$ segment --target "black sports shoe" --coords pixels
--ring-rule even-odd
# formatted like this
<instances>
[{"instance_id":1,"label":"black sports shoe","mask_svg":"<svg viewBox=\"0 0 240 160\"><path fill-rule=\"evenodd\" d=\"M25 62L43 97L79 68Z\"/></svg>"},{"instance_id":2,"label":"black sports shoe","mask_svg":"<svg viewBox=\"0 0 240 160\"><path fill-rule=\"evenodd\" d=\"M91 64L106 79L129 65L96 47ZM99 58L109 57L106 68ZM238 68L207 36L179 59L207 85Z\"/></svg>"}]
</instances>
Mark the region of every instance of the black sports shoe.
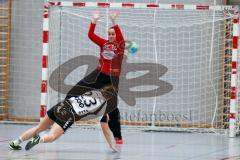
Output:
<instances>
[{"instance_id":1,"label":"black sports shoe","mask_svg":"<svg viewBox=\"0 0 240 160\"><path fill-rule=\"evenodd\" d=\"M25 147L25 150L29 150L33 147L38 144L40 140L40 136L39 135L35 135L32 139L32 140L27 143Z\"/></svg>"},{"instance_id":2,"label":"black sports shoe","mask_svg":"<svg viewBox=\"0 0 240 160\"><path fill-rule=\"evenodd\" d=\"M13 141L9 143L9 148L12 150L21 150L22 148L19 144L15 144Z\"/></svg>"}]
</instances>

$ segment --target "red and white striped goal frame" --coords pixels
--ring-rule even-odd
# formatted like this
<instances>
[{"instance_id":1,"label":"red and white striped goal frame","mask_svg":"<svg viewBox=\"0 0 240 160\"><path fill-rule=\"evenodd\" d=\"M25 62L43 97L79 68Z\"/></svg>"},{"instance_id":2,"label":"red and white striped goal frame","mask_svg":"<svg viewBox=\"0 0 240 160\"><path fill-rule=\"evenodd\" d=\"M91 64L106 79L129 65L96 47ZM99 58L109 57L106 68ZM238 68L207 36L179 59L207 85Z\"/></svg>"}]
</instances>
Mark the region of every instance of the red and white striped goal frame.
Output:
<instances>
[{"instance_id":1,"label":"red and white striped goal frame","mask_svg":"<svg viewBox=\"0 0 240 160\"><path fill-rule=\"evenodd\" d=\"M47 102L48 80L48 60L49 48L48 43L49 39L48 35L49 31L49 9L51 6L74 7L78 7L107 8L119 8L140 9L142 8L147 9L157 9L180 10L196 10L200 11L213 10L219 11L224 10L234 10L235 8L234 6L218 5L214 6L210 5L200 5L178 4L161 4L139 3L116 3L112 2L108 3L104 2L79 2L61 1L55 2L57 1L48 1L44 7L43 22L42 41L43 45L42 54L42 70L41 93L40 116L40 120L45 116L47 108ZM237 100L237 55L240 54L240 42L239 44L240 36L240 30L239 13L237 12L234 18L233 30L232 61L232 69L231 84L232 92L230 104L230 114L229 118L230 130L230 136L234 136L236 126Z\"/></svg>"},{"instance_id":2,"label":"red and white striped goal frame","mask_svg":"<svg viewBox=\"0 0 240 160\"><path fill-rule=\"evenodd\" d=\"M240 18L239 9L235 9L234 13L233 22L233 28L232 47L232 64L231 83L231 95L230 104L229 123L229 137L235 137L236 135L236 131L238 127L239 123L237 123L238 107L238 84L238 75L239 73L237 72L238 66L238 57L240 53Z\"/></svg>"},{"instance_id":3,"label":"red and white striped goal frame","mask_svg":"<svg viewBox=\"0 0 240 160\"><path fill-rule=\"evenodd\" d=\"M218 10L231 9L234 7L230 6L218 5L214 6L208 5L198 5L180 4L162 4L144 3L126 3L102 2L79 2L61 1L57 1L59 2L53 1L48 1L47 7L48 6L60 6L67 7L65 6L79 7L88 7L113 8L147 8L151 9L152 8L167 9L186 10Z\"/></svg>"}]
</instances>

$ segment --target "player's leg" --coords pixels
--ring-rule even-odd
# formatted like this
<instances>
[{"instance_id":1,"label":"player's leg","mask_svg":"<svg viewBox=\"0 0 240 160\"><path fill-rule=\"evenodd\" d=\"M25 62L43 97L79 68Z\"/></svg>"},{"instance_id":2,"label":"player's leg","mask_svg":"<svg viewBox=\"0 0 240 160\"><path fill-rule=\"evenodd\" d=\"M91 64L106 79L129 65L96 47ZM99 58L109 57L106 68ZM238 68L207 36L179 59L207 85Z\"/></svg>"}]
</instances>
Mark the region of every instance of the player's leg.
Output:
<instances>
[{"instance_id":1,"label":"player's leg","mask_svg":"<svg viewBox=\"0 0 240 160\"><path fill-rule=\"evenodd\" d=\"M34 136L31 141L28 142L25 147L26 150L30 150L32 148L36 145L40 143L50 143L54 141L60 137L64 132L63 128L56 123L55 122L52 126L52 127L49 133L41 136L37 135Z\"/></svg>"},{"instance_id":2,"label":"player's leg","mask_svg":"<svg viewBox=\"0 0 240 160\"><path fill-rule=\"evenodd\" d=\"M25 149L28 150L40 143L48 143L52 142L61 136L74 122L74 116L71 111L70 108L71 107L67 101L64 101L59 103L50 109L47 113L48 115L54 122L49 133L44 135L40 136L37 134L33 137L31 141L30 141L26 144Z\"/></svg>"},{"instance_id":3,"label":"player's leg","mask_svg":"<svg viewBox=\"0 0 240 160\"><path fill-rule=\"evenodd\" d=\"M63 128L56 123L55 122L51 129L49 134L43 135L42 138L42 142L45 143L50 143L54 141L60 137L64 132Z\"/></svg>"},{"instance_id":4,"label":"player's leg","mask_svg":"<svg viewBox=\"0 0 240 160\"><path fill-rule=\"evenodd\" d=\"M48 115L46 115L43 120L39 123L39 125L30 129L23 133L20 137L22 137L23 142L24 141L27 140L31 138L35 135L38 134L43 131L47 129L52 125L53 125L54 121L49 118Z\"/></svg>"},{"instance_id":5,"label":"player's leg","mask_svg":"<svg viewBox=\"0 0 240 160\"><path fill-rule=\"evenodd\" d=\"M13 150L20 150L21 148L20 144L24 141L25 141L31 138L35 135L49 128L54 122L54 121L49 118L48 115L46 115L43 120L39 123L40 124L36 126L31 128L24 132L18 137L20 138L14 139L16 140L10 142L9 144L9 148Z\"/></svg>"},{"instance_id":6,"label":"player's leg","mask_svg":"<svg viewBox=\"0 0 240 160\"><path fill-rule=\"evenodd\" d=\"M117 108L115 109L111 112L109 114L109 119L108 123L109 127L113 134L116 142L116 144L122 144L123 142L121 132L120 114L119 109Z\"/></svg>"}]
</instances>

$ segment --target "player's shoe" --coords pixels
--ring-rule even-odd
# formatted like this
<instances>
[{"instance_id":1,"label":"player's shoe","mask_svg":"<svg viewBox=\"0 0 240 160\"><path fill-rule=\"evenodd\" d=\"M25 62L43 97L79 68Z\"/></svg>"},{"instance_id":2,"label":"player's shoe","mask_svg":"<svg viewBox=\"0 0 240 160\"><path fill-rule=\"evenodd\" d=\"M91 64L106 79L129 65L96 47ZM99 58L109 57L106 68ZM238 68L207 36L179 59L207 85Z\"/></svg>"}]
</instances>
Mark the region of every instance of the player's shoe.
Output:
<instances>
[{"instance_id":1,"label":"player's shoe","mask_svg":"<svg viewBox=\"0 0 240 160\"><path fill-rule=\"evenodd\" d=\"M12 140L9 144L9 148L12 150L21 150L22 148L19 144L15 144Z\"/></svg>"},{"instance_id":2,"label":"player's shoe","mask_svg":"<svg viewBox=\"0 0 240 160\"><path fill-rule=\"evenodd\" d=\"M119 138L115 138L116 145L117 144L123 144L123 140Z\"/></svg>"},{"instance_id":3,"label":"player's shoe","mask_svg":"<svg viewBox=\"0 0 240 160\"><path fill-rule=\"evenodd\" d=\"M27 143L25 147L25 150L29 150L33 147L38 144L40 140L40 136L39 135L35 135L32 139L32 140Z\"/></svg>"}]
</instances>

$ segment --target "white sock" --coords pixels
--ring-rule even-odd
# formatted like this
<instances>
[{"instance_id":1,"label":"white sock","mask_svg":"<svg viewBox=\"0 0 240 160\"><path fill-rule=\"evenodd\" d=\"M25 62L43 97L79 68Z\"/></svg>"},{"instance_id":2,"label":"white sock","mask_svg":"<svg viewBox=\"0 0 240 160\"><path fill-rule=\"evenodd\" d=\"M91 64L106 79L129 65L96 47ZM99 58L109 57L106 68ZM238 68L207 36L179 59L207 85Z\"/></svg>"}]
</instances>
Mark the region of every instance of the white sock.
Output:
<instances>
[{"instance_id":1,"label":"white sock","mask_svg":"<svg viewBox=\"0 0 240 160\"><path fill-rule=\"evenodd\" d=\"M14 144L18 144L18 145L22 143L23 141L21 137L20 137L12 142L14 142Z\"/></svg>"},{"instance_id":2,"label":"white sock","mask_svg":"<svg viewBox=\"0 0 240 160\"><path fill-rule=\"evenodd\" d=\"M40 143L44 143L44 139L43 136L40 136L39 144Z\"/></svg>"}]
</instances>

